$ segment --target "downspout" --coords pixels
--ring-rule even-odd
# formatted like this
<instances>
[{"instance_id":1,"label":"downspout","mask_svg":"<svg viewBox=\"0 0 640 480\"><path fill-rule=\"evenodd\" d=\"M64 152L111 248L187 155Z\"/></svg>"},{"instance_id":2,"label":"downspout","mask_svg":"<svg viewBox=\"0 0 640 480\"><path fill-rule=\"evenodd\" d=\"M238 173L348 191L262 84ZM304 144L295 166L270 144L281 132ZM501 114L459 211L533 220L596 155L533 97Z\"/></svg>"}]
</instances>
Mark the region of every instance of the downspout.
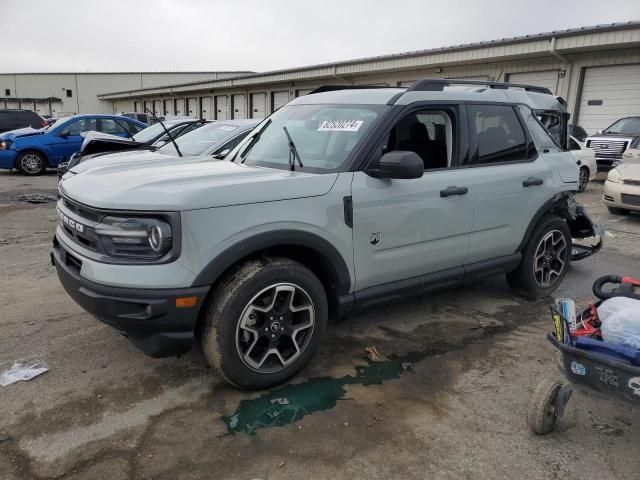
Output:
<instances>
[{"instance_id":1,"label":"downspout","mask_svg":"<svg viewBox=\"0 0 640 480\"><path fill-rule=\"evenodd\" d=\"M559 53L557 51L555 48L556 37L552 37L550 43L549 48L549 52L556 57L566 64L568 64L569 63L567 59Z\"/></svg>"},{"instance_id":2,"label":"downspout","mask_svg":"<svg viewBox=\"0 0 640 480\"><path fill-rule=\"evenodd\" d=\"M345 78L338 75L337 74L337 67L335 64L333 67L333 77L350 84L353 85L353 82Z\"/></svg>"}]
</instances>

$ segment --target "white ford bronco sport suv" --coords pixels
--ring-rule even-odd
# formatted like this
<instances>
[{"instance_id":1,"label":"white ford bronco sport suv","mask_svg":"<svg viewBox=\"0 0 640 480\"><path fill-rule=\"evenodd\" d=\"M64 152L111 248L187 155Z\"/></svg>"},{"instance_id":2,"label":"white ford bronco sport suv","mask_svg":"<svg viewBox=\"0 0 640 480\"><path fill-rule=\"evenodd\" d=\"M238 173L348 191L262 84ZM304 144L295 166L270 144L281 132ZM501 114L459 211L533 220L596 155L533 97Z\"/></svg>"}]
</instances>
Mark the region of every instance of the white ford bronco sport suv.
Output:
<instances>
[{"instance_id":1,"label":"white ford bronco sport suv","mask_svg":"<svg viewBox=\"0 0 640 480\"><path fill-rule=\"evenodd\" d=\"M310 361L329 319L379 302L456 285L490 274L505 274L512 288L531 299L547 296L561 283L571 260L583 258L598 250L602 240L588 246L573 244L575 238L602 237L600 228L592 223L572 197L578 186L578 169L567 145L565 103L544 88L496 83L423 80L408 88L324 87L289 103L267 118L221 162L198 158L104 166L88 170L60 183L59 220L51 256L63 287L79 305L129 338L139 348L153 357L180 355L190 349L194 338L200 338L207 359L230 383L243 388L265 388L285 381ZM560 119L562 127L554 140L539 120L550 115Z\"/></svg>"}]
</instances>

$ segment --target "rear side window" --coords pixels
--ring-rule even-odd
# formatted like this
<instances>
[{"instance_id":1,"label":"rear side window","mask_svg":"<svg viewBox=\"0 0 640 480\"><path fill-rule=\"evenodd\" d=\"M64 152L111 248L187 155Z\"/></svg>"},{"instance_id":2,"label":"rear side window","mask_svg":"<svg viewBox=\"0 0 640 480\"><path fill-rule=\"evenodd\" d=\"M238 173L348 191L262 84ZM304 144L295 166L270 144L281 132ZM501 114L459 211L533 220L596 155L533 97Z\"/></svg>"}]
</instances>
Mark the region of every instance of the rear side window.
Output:
<instances>
[{"instance_id":1,"label":"rear side window","mask_svg":"<svg viewBox=\"0 0 640 480\"><path fill-rule=\"evenodd\" d=\"M469 117L469 131L471 139L475 139L476 148L470 159L469 164L490 164L519 161L524 161L535 155L535 150L528 140L522 125L513 107L501 105L468 105L467 109Z\"/></svg>"},{"instance_id":2,"label":"rear side window","mask_svg":"<svg viewBox=\"0 0 640 480\"><path fill-rule=\"evenodd\" d=\"M112 119L106 118L101 118L100 121L101 125L99 130L103 133L112 134L120 134L127 133L122 126L117 123ZM124 119L122 122L127 123Z\"/></svg>"}]
</instances>

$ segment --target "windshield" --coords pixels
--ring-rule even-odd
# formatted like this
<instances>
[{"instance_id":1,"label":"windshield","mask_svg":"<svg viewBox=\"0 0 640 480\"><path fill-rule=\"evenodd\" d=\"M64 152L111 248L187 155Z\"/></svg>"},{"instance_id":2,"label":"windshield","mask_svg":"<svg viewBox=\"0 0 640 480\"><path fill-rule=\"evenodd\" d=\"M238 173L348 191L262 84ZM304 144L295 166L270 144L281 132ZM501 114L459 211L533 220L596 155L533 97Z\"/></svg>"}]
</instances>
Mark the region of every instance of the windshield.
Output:
<instances>
[{"instance_id":1,"label":"windshield","mask_svg":"<svg viewBox=\"0 0 640 480\"><path fill-rule=\"evenodd\" d=\"M640 117L631 117L629 118L624 118L617 121L605 130L604 133L624 134L635 135L640 134Z\"/></svg>"},{"instance_id":2,"label":"windshield","mask_svg":"<svg viewBox=\"0 0 640 480\"><path fill-rule=\"evenodd\" d=\"M48 132L60 126L69 120L72 117L65 117L57 120L53 123L44 128L43 131Z\"/></svg>"},{"instance_id":3,"label":"windshield","mask_svg":"<svg viewBox=\"0 0 640 480\"><path fill-rule=\"evenodd\" d=\"M163 127L158 123L146 128L133 135L133 139L138 142L145 143L150 142L158 137L164 133ZM166 128L171 132L171 126Z\"/></svg>"},{"instance_id":4,"label":"windshield","mask_svg":"<svg viewBox=\"0 0 640 480\"><path fill-rule=\"evenodd\" d=\"M290 147L285 127L304 166L303 170L312 172L325 173L339 171L354 148L374 123L384 106L336 105L292 105L283 107L273 114L253 136L250 140L244 143L231 158L237 162L274 168L290 169ZM295 169L302 169L297 164Z\"/></svg>"},{"instance_id":5,"label":"windshield","mask_svg":"<svg viewBox=\"0 0 640 480\"><path fill-rule=\"evenodd\" d=\"M181 136L174 140L181 152L184 156L195 156L203 154L204 152L234 135L240 131L240 126L218 122L207 124ZM174 145L170 142L163 146L158 151L164 154L173 155L177 155Z\"/></svg>"}]
</instances>

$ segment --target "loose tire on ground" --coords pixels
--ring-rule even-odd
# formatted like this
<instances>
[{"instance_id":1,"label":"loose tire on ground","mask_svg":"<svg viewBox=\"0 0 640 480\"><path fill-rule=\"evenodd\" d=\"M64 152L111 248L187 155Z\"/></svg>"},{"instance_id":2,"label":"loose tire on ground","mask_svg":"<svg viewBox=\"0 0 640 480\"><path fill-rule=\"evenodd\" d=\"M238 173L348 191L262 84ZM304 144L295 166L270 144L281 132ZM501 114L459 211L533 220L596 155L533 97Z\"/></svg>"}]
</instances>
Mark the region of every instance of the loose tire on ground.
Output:
<instances>
[{"instance_id":1,"label":"loose tire on ground","mask_svg":"<svg viewBox=\"0 0 640 480\"><path fill-rule=\"evenodd\" d=\"M629 213L629 211L625 209L616 207L612 207L608 206L607 208L610 213L616 215L625 215Z\"/></svg>"},{"instance_id":2,"label":"loose tire on ground","mask_svg":"<svg viewBox=\"0 0 640 480\"><path fill-rule=\"evenodd\" d=\"M47 165L47 161L44 155L36 151L30 150L22 152L17 158L15 165L17 170L23 174L29 176L34 176L41 175L46 171Z\"/></svg>"},{"instance_id":3,"label":"loose tire on ground","mask_svg":"<svg viewBox=\"0 0 640 480\"><path fill-rule=\"evenodd\" d=\"M572 238L570 230L565 221L554 215L547 214L539 221L522 253L522 259L517 269L507 274L507 280L511 288L517 293L527 298L534 299L544 298L552 294L561 283L565 276L569 266L572 246ZM540 257L540 249L544 239L546 247L552 247L549 252ZM563 244L565 249L560 251Z\"/></svg>"},{"instance_id":4,"label":"loose tire on ground","mask_svg":"<svg viewBox=\"0 0 640 480\"><path fill-rule=\"evenodd\" d=\"M231 273L216 287L205 308L205 315L202 333L202 347L209 364L222 374L228 382L238 387L248 389L264 389L280 384L301 370L310 360L318 347L327 325L328 309L326 293L320 281L309 269L297 262L286 258L279 257L250 260ZM274 348L278 353L269 354Z\"/></svg>"},{"instance_id":5,"label":"loose tire on ground","mask_svg":"<svg viewBox=\"0 0 640 480\"><path fill-rule=\"evenodd\" d=\"M562 386L560 382L549 380L544 380L536 388L530 401L527 412L527 424L532 432L541 435L545 435L551 432L555 426L557 421L557 417L555 413L556 403L559 391Z\"/></svg>"}]
</instances>

